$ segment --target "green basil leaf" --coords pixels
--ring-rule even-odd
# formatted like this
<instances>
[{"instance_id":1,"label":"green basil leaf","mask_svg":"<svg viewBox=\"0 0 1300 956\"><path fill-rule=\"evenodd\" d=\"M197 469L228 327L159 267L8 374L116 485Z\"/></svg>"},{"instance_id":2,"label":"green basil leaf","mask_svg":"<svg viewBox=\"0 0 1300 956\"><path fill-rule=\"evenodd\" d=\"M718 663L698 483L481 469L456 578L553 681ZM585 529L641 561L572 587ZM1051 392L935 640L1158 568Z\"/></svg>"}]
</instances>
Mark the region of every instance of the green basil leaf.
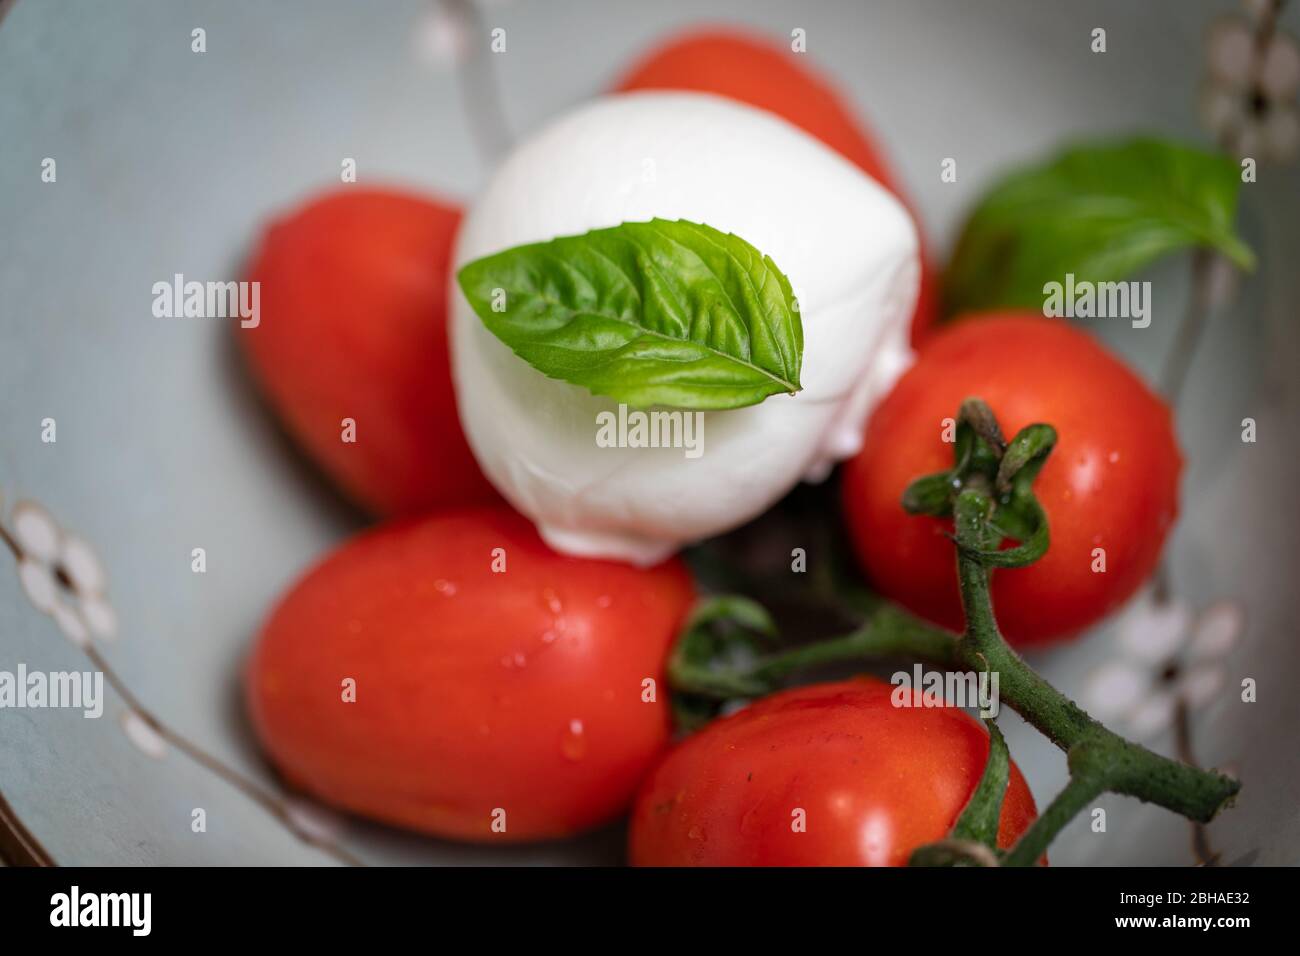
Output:
<instances>
[{"instance_id":1,"label":"green basil leaf","mask_svg":"<svg viewBox=\"0 0 1300 956\"><path fill-rule=\"evenodd\" d=\"M492 333L540 372L634 406L660 405L705 410L736 408L756 404L772 394L798 392L803 345L802 326L790 283L771 259L738 237L702 224L654 219L513 248L467 263L457 277L470 305Z\"/></svg>"},{"instance_id":2,"label":"green basil leaf","mask_svg":"<svg viewBox=\"0 0 1300 956\"><path fill-rule=\"evenodd\" d=\"M1252 269L1256 258L1234 229L1241 170L1227 156L1160 140L1137 139L1118 143L1089 144L1072 147L1046 163L1017 170L993 187L968 219L945 277L945 308L950 313L1002 306L1043 307L1045 283L1062 281L1069 272L1079 281L1102 282L1121 280L1164 256L1193 246L1217 249L1242 269Z\"/></svg>"}]
</instances>

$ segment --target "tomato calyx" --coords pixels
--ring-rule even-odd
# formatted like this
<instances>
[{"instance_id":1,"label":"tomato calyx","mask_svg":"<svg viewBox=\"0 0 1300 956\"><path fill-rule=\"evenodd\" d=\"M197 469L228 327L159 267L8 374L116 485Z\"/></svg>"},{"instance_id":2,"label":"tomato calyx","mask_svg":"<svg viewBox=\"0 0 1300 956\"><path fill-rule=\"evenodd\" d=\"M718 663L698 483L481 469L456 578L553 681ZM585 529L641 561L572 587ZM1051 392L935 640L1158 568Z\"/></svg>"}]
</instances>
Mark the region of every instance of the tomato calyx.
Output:
<instances>
[{"instance_id":1,"label":"tomato calyx","mask_svg":"<svg viewBox=\"0 0 1300 956\"><path fill-rule=\"evenodd\" d=\"M955 463L953 468L916 479L905 490L901 502L908 513L952 518L957 500L965 490L978 492L990 511L980 523L988 529L987 542L974 547L950 533L959 550L978 560L987 567L1021 568L1043 557L1050 543L1047 518L1033 490L1033 481L1058 440L1054 427L1044 424L1032 424L1020 430L1009 443L1003 437L995 416L984 401L974 397L964 400L955 423ZM1020 542L1015 548L1001 549L1000 543L1006 537Z\"/></svg>"}]
</instances>

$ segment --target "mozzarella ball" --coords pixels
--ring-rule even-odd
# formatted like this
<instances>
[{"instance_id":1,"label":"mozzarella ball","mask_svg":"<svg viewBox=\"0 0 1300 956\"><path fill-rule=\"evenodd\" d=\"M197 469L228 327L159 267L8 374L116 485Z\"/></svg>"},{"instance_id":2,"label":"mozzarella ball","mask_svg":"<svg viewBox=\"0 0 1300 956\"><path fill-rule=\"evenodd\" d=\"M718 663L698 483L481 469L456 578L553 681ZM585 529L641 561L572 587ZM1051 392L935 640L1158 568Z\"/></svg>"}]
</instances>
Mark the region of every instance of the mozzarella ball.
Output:
<instances>
[{"instance_id":1,"label":"mozzarella ball","mask_svg":"<svg viewBox=\"0 0 1300 956\"><path fill-rule=\"evenodd\" d=\"M653 564L689 543L727 531L765 511L801 479L821 480L835 462L857 452L866 415L909 362L908 327L919 276L916 233L906 210L882 186L826 146L778 117L721 98L695 93L643 92L600 98L556 120L512 151L468 214L459 235L453 267L508 248L651 218L690 220L738 235L771 258L791 282L805 334L800 392L775 395L752 407L700 413L702 445L691 456L681 447L610 447L597 439L607 413L619 414L618 402L544 375L519 358L487 329L455 286L450 333L459 414L470 445L489 481L561 552Z\"/></svg>"}]
</instances>

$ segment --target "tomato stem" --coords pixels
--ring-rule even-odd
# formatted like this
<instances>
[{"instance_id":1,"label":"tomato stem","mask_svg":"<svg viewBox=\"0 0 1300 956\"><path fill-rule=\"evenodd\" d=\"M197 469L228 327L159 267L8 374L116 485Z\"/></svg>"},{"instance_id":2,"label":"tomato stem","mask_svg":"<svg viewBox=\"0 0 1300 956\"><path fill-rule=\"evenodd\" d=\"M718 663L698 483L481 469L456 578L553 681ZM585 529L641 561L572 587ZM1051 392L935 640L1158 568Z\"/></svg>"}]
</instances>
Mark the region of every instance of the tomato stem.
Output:
<instances>
[{"instance_id":1,"label":"tomato stem","mask_svg":"<svg viewBox=\"0 0 1300 956\"><path fill-rule=\"evenodd\" d=\"M752 672L763 679L774 682L802 669L835 662L890 657L919 657L931 661L954 665L959 662L957 643L950 633L930 626L894 605L884 604L857 629L841 637L802 646L763 659Z\"/></svg>"},{"instance_id":2,"label":"tomato stem","mask_svg":"<svg viewBox=\"0 0 1300 956\"><path fill-rule=\"evenodd\" d=\"M1055 834L1100 792L1111 791L1157 804L1199 822L1208 822L1239 790L1238 782L1215 772L1198 769L1159 755L1110 731L1036 674L1007 643L997 627L990 592L990 568L984 555L996 551L1002 536L996 524L996 503L979 481L960 488L952 506L957 552L958 578L967 627L958 642L958 659L971 669L998 672L1002 699L1067 753L1070 782L1006 858L1006 865L1031 864L1039 859Z\"/></svg>"},{"instance_id":3,"label":"tomato stem","mask_svg":"<svg viewBox=\"0 0 1300 956\"><path fill-rule=\"evenodd\" d=\"M1049 845L1062 828L1107 788L1101 781L1091 776L1072 776L1069 781L1002 859L1002 866L1033 866L1042 858Z\"/></svg>"},{"instance_id":4,"label":"tomato stem","mask_svg":"<svg viewBox=\"0 0 1300 956\"><path fill-rule=\"evenodd\" d=\"M952 828L952 838L975 840L996 851L1002 805L1009 781L1010 765L1010 755L1004 738L994 719L986 719L985 723L990 736L990 749L982 777L964 810Z\"/></svg>"},{"instance_id":5,"label":"tomato stem","mask_svg":"<svg viewBox=\"0 0 1300 956\"><path fill-rule=\"evenodd\" d=\"M862 625L842 636L777 652L736 657L737 640L751 651L775 634L775 625L760 606L742 597L713 598L700 607L669 660L669 678L686 706L678 710L695 722L715 714L721 701L759 696L777 689L785 678L802 669L836 662L896 658L921 659L946 669L996 673L1000 698L1066 753L1071 780L1002 860L1003 865L1033 865L1061 829L1102 792L1113 792L1153 803L1200 823L1209 822L1240 790L1238 781L1157 754L1110 731L1036 673L1007 643L997 626L989 583L994 568L1024 566L1043 554L1048 540L1046 517L1033 494L1032 483L1054 445L1056 433L1049 425L1030 425L1006 443L991 410L979 399L966 399L959 412L954 469L915 480L903 497L907 510L953 518L959 588L966 624L960 637L939 628L880 598L859 601ZM995 852L977 839L986 829L968 827L925 849L916 862L929 865L985 864ZM1017 537L1020 546L1001 549L1004 537ZM989 806L980 806L979 819L988 816Z\"/></svg>"}]
</instances>

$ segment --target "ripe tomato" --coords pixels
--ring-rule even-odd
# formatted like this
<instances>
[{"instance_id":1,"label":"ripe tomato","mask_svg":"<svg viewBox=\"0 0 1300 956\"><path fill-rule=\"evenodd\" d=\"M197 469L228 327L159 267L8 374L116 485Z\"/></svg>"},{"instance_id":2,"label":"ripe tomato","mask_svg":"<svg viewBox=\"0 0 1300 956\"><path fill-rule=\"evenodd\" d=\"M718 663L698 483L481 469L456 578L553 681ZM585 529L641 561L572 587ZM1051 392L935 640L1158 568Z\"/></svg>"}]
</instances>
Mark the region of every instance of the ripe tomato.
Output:
<instances>
[{"instance_id":1,"label":"ripe tomato","mask_svg":"<svg viewBox=\"0 0 1300 956\"><path fill-rule=\"evenodd\" d=\"M787 690L759 701L689 737L667 755L646 780L638 794L631 823L630 854L634 866L904 865L916 847L945 837L980 780L989 750L988 735L975 719L955 707L897 707L890 701L895 688L871 677ZM1025 780L1013 763L999 827L999 846L1008 847L1028 826L1037 813Z\"/></svg>"},{"instance_id":2,"label":"ripe tomato","mask_svg":"<svg viewBox=\"0 0 1300 956\"><path fill-rule=\"evenodd\" d=\"M1064 322L1028 313L968 317L938 334L874 412L867 426L863 451L848 463L843 474L843 499L854 548L871 582L884 594L933 621L957 630L963 625L952 544L944 535L951 522L905 514L900 498L911 479L952 467L953 446L942 441L943 419L954 417L963 398L978 395L990 405L1008 438L1025 425L1042 421L1056 427L1059 442L1033 485L1049 520L1051 543L1046 555L1028 568L995 570L992 581L993 605L1005 636L1016 645L1032 645L1075 634L1103 617L1130 596L1155 568L1166 536L1176 516L1181 459L1168 407L1132 372L1084 332ZM1093 569L1101 566L1095 548L1104 550L1104 572Z\"/></svg>"},{"instance_id":3,"label":"ripe tomato","mask_svg":"<svg viewBox=\"0 0 1300 956\"><path fill-rule=\"evenodd\" d=\"M245 685L253 723L269 755L291 783L340 808L423 832L456 839L518 841L565 836L601 824L625 809L643 775L670 738L663 661L694 596L685 566L674 560L644 571L624 564L559 556L546 547L526 520L506 508L475 508L383 525L348 542L298 582L266 621L248 666ZM348 680L355 682L355 702L346 701Z\"/></svg>"},{"instance_id":4,"label":"ripe tomato","mask_svg":"<svg viewBox=\"0 0 1300 956\"><path fill-rule=\"evenodd\" d=\"M861 168L912 209L881 150L873 142L829 81L806 67L787 50L763 38L732 30L708 30L679 35L646 54L616 85L617 90L667 89L713 93L774 113L818 139ZM912 344L921 343L938 318L939 296L934 270L922 240L922 272L920 290L912 325Z\"/></svg>"},{"instance_id":5,"label":"ripe tomato","mask_svg":"<svg viewBox=\"0 0 1300 956\"><path fill-rule=\"evenodd\" d=\"M416 513L436 506L488 502L497 496L480 472L461 431L451 382L446 327L448 273L452 242L460 220L460 210L400 192L353 186L317 197L268 228L252 258L249 278L260 283L260 325L235 331L260 386L299 443L349 495L375 514ZM355 420L355 442L343 442L343 419Z\"/></svg>"}]
</instances>

